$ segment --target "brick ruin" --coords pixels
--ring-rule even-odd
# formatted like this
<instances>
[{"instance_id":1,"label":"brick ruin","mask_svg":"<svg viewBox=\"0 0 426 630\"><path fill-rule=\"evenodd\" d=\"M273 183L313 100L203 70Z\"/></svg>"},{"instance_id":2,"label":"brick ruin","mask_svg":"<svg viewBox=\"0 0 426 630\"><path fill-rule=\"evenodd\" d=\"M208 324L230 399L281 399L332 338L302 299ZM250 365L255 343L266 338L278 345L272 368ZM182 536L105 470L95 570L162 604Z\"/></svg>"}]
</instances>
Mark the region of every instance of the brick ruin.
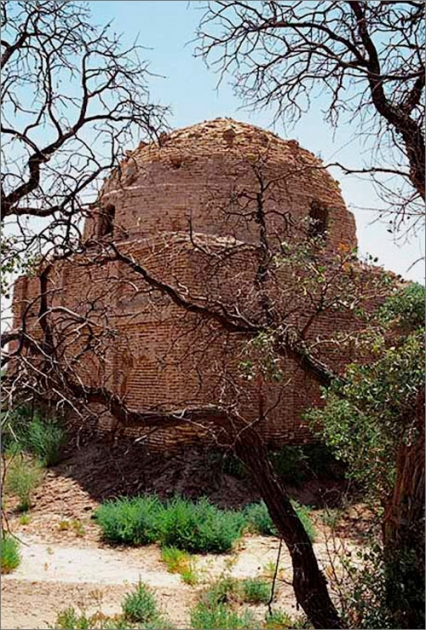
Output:
<instances>
[{"instance_id":1,"label":"brick ruin","mask_svg":"<svg viewBox=\"0 0 426 630\"><path fill-rule=\"evenodd\" d=\"M300 444L313 440L300 415L308 404L319 399L319 387L290 357L279 360L284 377L279 383L257 376L250 379L241 374L241 363L245 356L247 340L242 334L225 328L201 313L182 308L162 288L172 285L184 299L227 312L235 318L261 312L265 290L259 258L282 254L282 242L302 243L324 231L324 251L329 253L356 245L355 222L344 203L338 185L315 155L301 148L296 141L285 141L269 131L228 119L219 119L161 135L158 143L140 144L108 179L84 226L85 253L50 265L44 288L65 371L72 369L85 384L107 387L122 397L130 409L171 410L218 402L234 405L248 421L262 416L258 426L269 445ZM13 306L15 326L19 326L25 313L29 329L40 330L39 314L40 277L21 277L15 285ZM144 436L149 444L166 447L207 435L202 423L146 431L140 427L122 428L126 434ZM343 312L317 318L310 334L316 336L352 326ZM299 297L291 294L293 279L282 272L273 307L284 310ZM150 273L151 283L120 259L106 260L104 253L110 243ZM91 419L103 431L115 424L108 412L95 409ZM267 286L268 296L274 295L274 286ZM302 312L292 316L301 319L308 315ZM341 357L330 357L337 365Z\"/></svg>"}]
</instances>

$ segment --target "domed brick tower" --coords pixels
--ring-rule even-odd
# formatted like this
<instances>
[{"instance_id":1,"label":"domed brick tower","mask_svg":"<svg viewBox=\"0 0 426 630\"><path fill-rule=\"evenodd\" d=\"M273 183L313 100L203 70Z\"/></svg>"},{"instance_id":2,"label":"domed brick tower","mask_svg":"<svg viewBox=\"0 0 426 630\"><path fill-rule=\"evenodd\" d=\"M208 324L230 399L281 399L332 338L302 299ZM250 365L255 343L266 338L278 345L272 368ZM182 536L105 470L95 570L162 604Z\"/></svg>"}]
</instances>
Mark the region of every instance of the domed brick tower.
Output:
<instances>
[{"instance_id":1,"label":"domed brick tower","mask_svg":"<svg viewBox=\"0 0 426 630\"><path fill-rule=\"evenodd\" d=\"M63 360L72 365L81 382L107 389L121 398L129 408L144 411L169 411L215 405L228 405L250 421L256 421L269 444L302 443L312 438L300 417L305 406L318 397L318 388L290 357L281 360L282 380L275 383L258 375L253 377L243 374L248 341L244 326L262 322L266 327L274 312L283 312L298 296L289 297L294 278L285 273L269 273L274 261L283 255L283 243L302 243L320 237L325 258L341 247L348 249L356 246L355 223L342 198L339 188L319 159L293 141L284 141L271 132L229 119L218 119L161 135L156 143L138 145L105 183L84 229L85 254L54 265L49 275L53 305L84 316L93 323L80 328L64 350ZM175 428L159 426L147 434L148 442L167 447L209 434L209 426L200 421ZM34 279L19 280L15 290L14 308L17 319L37 288ZM72 326L63 314L55 319L57 339ZM104 429L114 422L108 413L101 412L98 419ZM338 328L340 324L336 319L321 322L322 330ZM141 427L124 428L134 436L145 432Z\"/></svg>"}]
</instances>

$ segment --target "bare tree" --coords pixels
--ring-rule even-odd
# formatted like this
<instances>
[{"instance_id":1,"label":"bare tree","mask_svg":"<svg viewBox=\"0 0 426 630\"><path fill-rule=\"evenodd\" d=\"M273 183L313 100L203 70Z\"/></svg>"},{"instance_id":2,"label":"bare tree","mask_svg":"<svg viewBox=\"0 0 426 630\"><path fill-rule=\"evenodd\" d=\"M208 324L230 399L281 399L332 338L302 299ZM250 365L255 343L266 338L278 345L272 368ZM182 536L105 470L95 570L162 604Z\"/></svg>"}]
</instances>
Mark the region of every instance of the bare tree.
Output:
<instances>
[{"instance_id":1,"label":"bare tree","mask_svg":"<svg viewBox=\"0 0 426 630\"><path fill-rule=\"evenodd\" d=\"M206 3L198 34L200 45L198 52L224 76L230 73L237 93L245 103L255 108L273 106L277 116L286 123L295 123L312 106L312 102L320 93L327 102L324 118L335 127L340 121L355 120L368 145L372 160L364 168L344 166L345 173L367 173L376 181L392 213L397 227L404 219L421 220L424 214L425 183L424 138L423 132L425 71L423 58L424 36L424 6L422 2L356 1L294 1L273 0L264 2L214 1Z\"/></svg>"},{"instance_id":2,"label":"bare tree","mask_svg":"<svg viewBox=\"0 0 426 630\"><path fill-rule=\"evenodd\" d=\"M163 122L167 110L149 101L147 82L150 75L147 63L139 59L140 47L123 48L118 35L114 33L109 25L98 27L92 23L88 6L81 2L49 0L31 1L1 2L2 33L1 40L2 175L1 186L1 201L4 224L3 270L12 271L32 258L48 251L73 250L80 237L80 223L90 201L95 200L101 176L119 163L126 146L135 144L141 136L154 138Z\"/></svg>"}]
</instances>

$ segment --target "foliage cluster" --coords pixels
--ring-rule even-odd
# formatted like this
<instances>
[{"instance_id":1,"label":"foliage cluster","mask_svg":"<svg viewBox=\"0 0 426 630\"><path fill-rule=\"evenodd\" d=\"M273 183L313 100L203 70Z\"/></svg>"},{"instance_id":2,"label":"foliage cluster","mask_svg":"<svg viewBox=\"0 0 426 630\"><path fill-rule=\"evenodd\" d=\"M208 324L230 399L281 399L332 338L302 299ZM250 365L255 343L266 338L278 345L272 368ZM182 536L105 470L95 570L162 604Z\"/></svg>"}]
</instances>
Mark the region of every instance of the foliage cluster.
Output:
<instances>
[{"instance_id":1,"label":"foliage cluster","mask_svg":"<svg viewBox=\"0 0 426 630\"><path fill-rule=\"evenodd\" d=\"M205 629L228 628L238 630L242 628L251 629L262 627L266 630L276 628L291 628L308 627L302 619L292 619L289 615L276 611L272 615L268 612L264 622L255 619L251 611L243 608L243 604L268 604L271 592L271 584L259 578L240 580L230 577L222 577L207 588L201 593L197 603L191 612L191 627L195 629Z\"/></svg>"},{"instance_id":2,"label":"foliage cluster","mask_svg":"<svg viewBox=\"0 0 426 630\"><path fill-rule=\"evenodd\" d=\"M161 502L157 496L143 496L107 501L96 510L95 517L102 529L104 539L111 543L137 546L158 542L166 548L163 552L163 560L174 570L188 570L188 579L191 580L190 557L180 553L184 551L191 553L221 553L229 551L242 534L245 528L262 535L276 536L277 532L264 502L249 505L243 511L221 510L204 499L194 502L178 496L165 503ZM315 531L310 518L310 508L293 502L294 507L311 540L315 540Z\"/></svg>"},{"instance_id":3,"label":"foliage cluster","mask_svg":"<svg viewBox=\"0 0 426 630\"><path fill-rule=\"evenodd\" d=\"M8 453L22 452L30 454L39 459L43 466L52 466L58 463L60 459L61 448L64 442L65 434L63 429L59 422L48 418L37 411L33 412L25 407L21 407L9 413L7 419L2 427L3 435L3 445Z\"/></svg>"},{"instance_id":4,"label":"foliage cluster","mask_svg":"<svg viewBox=\"0 0 426 630\"><path fill-rule=\"evenodd\" d=\"M278 533L274 524L269 514L266 504L262 501L261 502L248 505L244 511L248 527L252 532L267 536L277 536ZM314 541L316 533L310 517L311 509L307 506L303 506L292 500L292 504L307 533L312 541Z\"/></svg>"},{"instance_id":5,"label":"foliage cluster","mask_svg":"<svg viewBox=\"0 0 426 630\"><path fill-rule=\"evenodd\" d=\"M5 484L5 491L11 494L16 495L19 499L18 510L24 512L29 510L31 506L31 501L32 495L35 489L40 483L43 477L43 471L40 463L36 460L24 454L17 454L8 460L6 465Z\"/></svg>"},{"instance_id":6,"label":"foliage cluster","mask_svg":"<svg viewBox=\"0 0 426 630\"><path fill-rule=\"evenodd\" d=\"M380 359L369 365L351 365L347 367L344 382L334 382L331 387L322 393L327 405L322 409L315 409L309 412L308 417L338 458L348 463L348 474L362 484L373 497L382 500L388 496L395 481L396 450L401 442L409 443L417 439L412 424L416 396L422 389L424 382L424 331L418 330L405 337L400 345L388 348Z\"/></svg>"},{"instance_id":7,"label":"foliage cluster","mask_svg":"<svg viewBox=\"0 0 426 630\"><path fill-rule=\"evenodd\" d=\"M18 540L6 532L2 532L1 537L1 573L7 573L11 572L19 566L21 559Z\"/></svg>"},{"instance_id":8,"label":"foliage cluster","mask_svg":"<svg viewBox=\"0 0 426 630\"><path fill-rule=\"evenodd\" d=\"M43 467L56 464L60 458L61 448L64 442L64 430L57 421L46 418L39 412L31 410L25 407L20 407L6 414L2 421L2 447L5 453L5 491L17 496L21 500L17 508L22 511L30 510L32 493L40 483L43 477Z\"/></svg>"},{"instance_id":9,"label":"foliage cluster","mask_svg":"<svg viewBox=\"0 0 426 630\"><path fill-rule=\"evenodd\" d=\"M237 539L241 536L245 521L244 514L230 510L221 510L204 499L194 503L178 496L163 504L157 497L145 497L123 498L103 504L96 512L96 518L103 531L104 538L110 542L134 545L140 545L158 542L167 547L173 547L193 553L200 552L222 553L230 550Z\"/></svg>"}]
</instances>

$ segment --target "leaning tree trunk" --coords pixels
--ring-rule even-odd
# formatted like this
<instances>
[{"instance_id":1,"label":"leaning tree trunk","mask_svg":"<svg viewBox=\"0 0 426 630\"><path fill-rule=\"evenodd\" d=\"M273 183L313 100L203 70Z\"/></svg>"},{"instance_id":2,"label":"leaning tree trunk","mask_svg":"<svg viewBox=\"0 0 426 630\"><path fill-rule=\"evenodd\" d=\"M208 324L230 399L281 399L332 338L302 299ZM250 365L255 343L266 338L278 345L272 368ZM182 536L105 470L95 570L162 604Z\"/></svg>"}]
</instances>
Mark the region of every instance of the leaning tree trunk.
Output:
<instances>
[{"instance_id":1,"label":"leaning tree trunk","mask_svg":"<svg viewBox=\"0 0 426 630\"><path fill-rule=\"evenodd\" d=\"M384 514L383 529L387 584L387 598L389 609L392 611L396 628L424 628L424 593L425 559L424 555L425 543L424 519L425 513L425 453L424 392L419 393L413 426L413 435L411 443L401 443L398 453L396 479L393 494Z\"/></svg>"},{"instance_id":2,"label":"leaning tree trunk","mask_svg":"<svg viewBox=\"0 0 426 630\"><path fill-rule=\"evenodd\" d=\"M270 463L265 446L256 431L250 427L245 427L239 434L236 441L236 454L242 460L249 470L267 506L272 519L288 549L292 560L293 574L293 586L297 601L300 605L315 628L331 629L344 627L329 594L325 577L319 568L312 544L305 530Z\"/></svg>"}]
</instances>

